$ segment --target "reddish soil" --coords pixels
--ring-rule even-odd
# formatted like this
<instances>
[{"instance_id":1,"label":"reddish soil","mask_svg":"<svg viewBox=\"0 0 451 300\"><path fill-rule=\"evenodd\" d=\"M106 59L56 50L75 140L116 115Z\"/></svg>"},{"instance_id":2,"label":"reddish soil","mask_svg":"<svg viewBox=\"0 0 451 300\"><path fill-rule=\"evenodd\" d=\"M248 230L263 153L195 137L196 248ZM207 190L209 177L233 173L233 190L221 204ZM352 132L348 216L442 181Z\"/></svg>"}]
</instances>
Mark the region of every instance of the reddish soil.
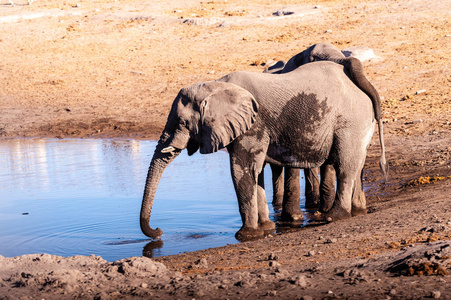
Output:
<instances>
[{"instance_id":1,"label":"reddish soil","mask_svg":"<svg viewBox=\"0 0 451 300\"><path fill-rule=\"evenodd\" d=\"M194 83L215 79L235 70L262 71L269 62L288 58L317 42L330 42L341 48L365 45L372 49L378 57L364 63L367 76L382 96L388 161L390 165L390 179L384 183L378 169L379 147L375 133L365 168L365 184L369 210L367 215L292 232L288 229L263 239L178 255L153 259L135 257L110 264L99 257L61 257L37 254L13 258L0 257L0 299L128 298L229 299L276 297L283 299L345 298L354 299L390 299L451 298L451 119L450 85L451 81L451 30L449 1L394 0L262 1L219 0L202 2L191 0L151 1L111 0L64 2L53 0L37 0L31 5L18 0L15 7L2 0L0 6L0 136L5 138L26 137L96 137L157 138L163 127L172 101L180 88ZM282 10L294 13L277 17L272 13Z\"/></svg>"}]
</instances>

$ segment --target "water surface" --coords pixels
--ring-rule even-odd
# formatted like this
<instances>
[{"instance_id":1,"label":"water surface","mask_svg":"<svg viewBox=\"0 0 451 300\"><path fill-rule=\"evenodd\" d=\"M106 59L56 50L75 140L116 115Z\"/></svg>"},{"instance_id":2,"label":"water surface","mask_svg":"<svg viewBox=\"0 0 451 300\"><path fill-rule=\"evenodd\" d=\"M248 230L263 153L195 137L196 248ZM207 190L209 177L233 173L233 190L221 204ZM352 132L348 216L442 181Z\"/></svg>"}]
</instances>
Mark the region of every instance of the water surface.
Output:
<instances>
[{"instance_id":1,"label":"water surface","mask_svg":"<svg viewBox=\"0 0 451 300\"><path fill-rule=\"evenodd\" d=\"M46 253L64 256L96 254L110 261L132 256L161 256L225 245L239 242L233 237L241 224L236 197L230 175L228 154L224 151L206 155L195 154L190 158L184 150L165 171L158 187L151 216L151 227L161 227L164 233L160 241L152 241L142 234L139 227L139 213L147 169L156 145L154 141L74 139L63 140L53 139L2 139L0 143L0 255L9 256L37 253ZM271 202L270 170L267 166L266 176L268 201Z\"/></svg>"}]
</instances>

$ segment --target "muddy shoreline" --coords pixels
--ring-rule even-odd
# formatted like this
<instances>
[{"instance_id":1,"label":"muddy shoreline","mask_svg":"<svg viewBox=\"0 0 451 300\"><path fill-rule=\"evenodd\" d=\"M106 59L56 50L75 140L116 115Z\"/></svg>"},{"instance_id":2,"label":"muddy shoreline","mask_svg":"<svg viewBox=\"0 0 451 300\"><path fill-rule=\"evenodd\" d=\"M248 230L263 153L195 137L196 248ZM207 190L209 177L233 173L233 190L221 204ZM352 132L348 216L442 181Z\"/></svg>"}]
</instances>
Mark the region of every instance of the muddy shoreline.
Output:
<instances>
[{"instance_id":1,"label":"muddy shoreline","mask_svg":"<svg viewBox=\"0 0 451 300\"><path fill-rule=\"evenodd\" d=\"M235 70L262 72L269 62L291 57L315 42L329 42L341 48L364 45L374 50L377 58L364 62L366 74L381 95L388 162L390 166L389 180L385 183L378 168L379 148L376 133L369 148L364 174L369 214L362 216L292 232L288 229L263 239L183 254L157 258L135 257L111 263L94 256L61 257L45 254L33 254L12 258L0 257L0 299L73 299L150 298L173 299L255 299L273 297L284 299L396 299L451 298L451 201L451 113L450 86L451 82L449 5L447 1L424 2L419 0L397 1L330 0L320 4L313 1L276 1L266 4L250 0L245 5L235 0L203 2L193 0L145 3L128 0L79 1L77 5L53 0L41 0L29 5L15 1L17 6L0 3L0 77L0 138L32 137L157 139L165 123L170 106L180 88L199 82L216 79ZM25 19L28 14L39 17Z\"/></svg>"}]
</instances>

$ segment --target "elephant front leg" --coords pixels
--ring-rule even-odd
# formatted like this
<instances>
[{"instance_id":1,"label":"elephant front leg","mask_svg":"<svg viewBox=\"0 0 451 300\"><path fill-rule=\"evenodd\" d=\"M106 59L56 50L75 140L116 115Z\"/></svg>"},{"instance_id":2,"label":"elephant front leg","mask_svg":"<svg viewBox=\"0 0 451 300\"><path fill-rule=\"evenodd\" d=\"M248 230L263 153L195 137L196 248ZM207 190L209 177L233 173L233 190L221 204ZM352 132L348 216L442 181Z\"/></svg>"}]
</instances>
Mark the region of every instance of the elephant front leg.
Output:
<instances>
[{"instance_id":1,"label":"elephant front leg","mask_svg":"<svg viewBox=\"0 0 451 300\"><path fill-rule=\"evenodd\" d=\"M269 219L269 213L264 184L264 170L263 168L258 177L257 195L258 207L258 220L259 228L266 232L271 233L275 228L275 223Z\"/></svg>"},{"instance_id":2,"label":"elephant front leg","mask_svg":"<svg viewBox=\"0 0 451 300\"><path fill-rule=\"evenodd\" d=\"M239 209L243 225L240 230L236 233L235 237L239 240L245 240L265 235L264 234L264 230L259 227L259 215L258 192L258 174L260 173L261 169L256 174L253 169L249 164L251 162L245 158L236 156L231 154L231 172L239 206Z\"/></svg>"}]
</instances>

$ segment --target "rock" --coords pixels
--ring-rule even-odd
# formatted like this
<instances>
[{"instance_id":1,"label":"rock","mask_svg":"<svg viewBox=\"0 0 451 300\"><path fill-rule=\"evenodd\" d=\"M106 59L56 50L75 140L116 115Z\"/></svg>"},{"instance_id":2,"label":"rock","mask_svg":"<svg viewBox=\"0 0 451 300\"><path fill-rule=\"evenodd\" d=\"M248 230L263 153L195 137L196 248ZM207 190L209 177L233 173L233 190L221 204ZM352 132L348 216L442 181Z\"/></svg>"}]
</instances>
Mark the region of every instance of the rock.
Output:
<instances>
[{"instance_id":1,"label":"rock","mask_svg":"<svg viewBox=\"0 0 451 300\"><path fill-rule=\"evenodd\" d=\"M436 299L440 298L441 296L441 292L439 291L433 291L432 290L431 295L430 297Z\"/></svg>"},{"instance_id":2,"label":"rock","mask_svg":"<svg viewBox=\"0 0 451 300\"><path fill-rule=\"evenodd\" d=\"M296 276L293 281L289 281L292 283L302 288L306 288L308 284L307 285L307 280L305 276L301 275L302 276Z\"/></svg>"},{"instance_id":3,"label":"rock","mask_svg":"<svg viewBox=\"0 0 451 300\"><path fill-rule=\"evenodd\" d=\"M268 257L268 260L278 260L279 258L279 256L275 254L271 253Z\"/></svg>"},{"instance_id":4,"label":"rock","mask_svg":"<svg viewBox=\"0 0 451 300\"><path fill-rule=\"evenodd\" d=\"M294 11L280 10L273 13L274 16L283 16L290 15L294 14Z\"/></svg>"},{"instance_id":5,"label":"rock","mask_svg":"<svg viewBox=\"0 0 451 300\"><path fill-rule=\"evenodd\" d=\"M275 291L271 291L267 292L266 296L268 296L273 297L277 295L277 291L273 290Z\"/></svg>"},{"instance_id":6,"label":"rock","mask_svg":"<svg viewBox=\"0 0 451 300\"><path fill-rule=\"evenodd\" d=\"M206 268L208 267L208 263L206 259L204 258L202 258L194 262L194 265L198 268Z\"/></svg>"},{"instance_id":7,"label":"rock","mask_svg":"<svg viewBox=\"0 0 451 300\"><path fill-rule=\"evenodd\" d=\"M281 266L281 264L275 261L270 261L269 264L270 267L276 267Z\"/></svg>"},{"instance_id":8,"label":"rock","mask_svg":"<svg viewBox=\"0 0 451 300\"><path fill-rule=\"evenodd\" d=\"M333 239L327 239L325 243L336 243L337 241L337 239L335 238L331 238Z\"/></svg>"},{"instance_id":9,"label":"rock","mask_svg":"<svg viewBox=\"0 0 451 300\"><path fill-rule=\"evenodd\" d=\"M313 256L317 253L313 250L312 250L308 252L307 256Z\"/></svg>"},{"instance_id":10,"label":"rock","mask_svg":"<svg viewBox=\"0 0 451 300\"><path fill-rule=\"evenodd\" d=\"M301 300L313 300L313 297L308 295L306 295L299 298Z\"/></svg>"},{"instance_id":11,"label":"rock","mask_svg":"<svg viewBox=\"0 0 451 300\"><path fill-rule=\"evenodd\" d=\"M371 49L366 46L354 46L356 47L351 47L343 49L342 52L346 57L353 57L357 58L362 62L376 57L372 49Z\"/></svg>"},{"instance_id":12,"label":"rock","mask_svg":"<svg viewBox=\"0 0 451 300\"><path fill-rule=\"evenodd\" d=\"M401 253L395 257L393 263L392 262L386 270L392 273L397 273L401 275L447 275L448 272L445 266L451 262L451 241L438 241L436 242L430 243L407 248Z\"/></svg>"},{"instance_id":13,"label":"rock","mask_svg":"<svg viewBox=\"0 0 451 300\"><path fill-rule=\"evenodd\" d=\"M418 95L426 92L426 90L422 89L424 90L420 90L416 91L416 93L414 94Z\"/></svg>"}]
</instances>

